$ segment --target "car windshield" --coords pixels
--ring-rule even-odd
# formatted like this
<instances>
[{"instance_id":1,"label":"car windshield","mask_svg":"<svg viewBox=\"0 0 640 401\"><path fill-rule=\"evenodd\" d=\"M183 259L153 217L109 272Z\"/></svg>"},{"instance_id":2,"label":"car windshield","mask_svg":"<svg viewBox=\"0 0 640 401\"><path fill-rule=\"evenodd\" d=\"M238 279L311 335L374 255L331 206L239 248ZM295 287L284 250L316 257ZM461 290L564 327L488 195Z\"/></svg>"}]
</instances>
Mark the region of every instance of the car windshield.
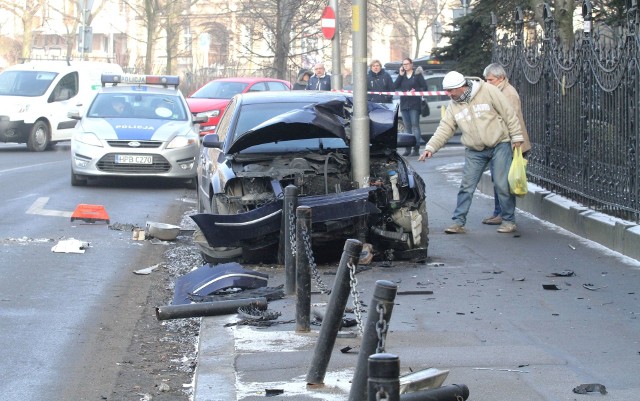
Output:
<instances>
[{"instance_id":1,"label":"car windshield","mask_svg":"<svg viewBox=\"0 0 640 401\"><path fill-rule=\"evenodd\" d=\"M20 96L35 97L43 95L47 90L55 78L58 74L54 72L40 71L6 71L0 74L0 95L11 96Z\"/></svg>"},{"instance_id":2,"label":"car windshield","mask_svg":"<svg viewBox=\"0 0 640 401\"><path fill-rule=\"evenodd\" d=\"M290 103L271 103L242 105L234 132L234 137L238 138L253 128L274 117L287 112L305 107L309 103L292 102ZM330 138L296 139L266 143L249 147L241 152L243 153L274 152L290 152L303 150L338 149L349 147L341 138Z\"/></svg>"},{"instance_id":3,"label":"car windshield","mask_svg":"<svg viewBox=\"0 0 640 401\"><path fill-rule=\"evenodd\" d=\"M135 93L101 93L96 96L88 111L87 116L94 118L125 118L177 120L183 121L187 119L187 115L179 96L155 93L147 93L143 94Z\"/></svg>"},{"instance_id":4,"label":"car windshield","mask_svg":"<svg viewBox=\"0 0 640 401\"><path fill-rule=\"evenodd\" d=\"M194 98L228 99L231 99L235 95L243 92L248 85L248 83L223 81L212 81L196 91L189 97Z\"/></svg>"}]
</instances>

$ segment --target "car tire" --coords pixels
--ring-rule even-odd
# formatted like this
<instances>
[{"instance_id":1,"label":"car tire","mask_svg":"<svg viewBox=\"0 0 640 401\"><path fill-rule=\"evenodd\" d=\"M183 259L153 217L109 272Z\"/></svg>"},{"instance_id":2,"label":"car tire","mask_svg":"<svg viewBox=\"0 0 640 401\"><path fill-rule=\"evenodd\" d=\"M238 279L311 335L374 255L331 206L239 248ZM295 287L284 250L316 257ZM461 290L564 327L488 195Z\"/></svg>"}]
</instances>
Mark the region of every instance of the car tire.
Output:
<instances>
[{"instance_id":1,"label":"car tire","mask_svg":"<svg viewBox=\"0 0 640 401\"><path fill-rule=\"evenodd\" d=\"M32 127L27 140L27 148L32 151L43 151L47 149L50 145L50 131L47 124L42 121L36 121Z\"/></svg>"},{"instance_id":2,"label":"car tire","mask_svg":"<svg viewBox=\"0 0 640 401\"><path fill-rule=\"evenodd\" d=\"M74 186L86 186L87 184L87 178L84 176L76 174L72 172L71 175L71 185Z\"/></svg>"}]
</instances>

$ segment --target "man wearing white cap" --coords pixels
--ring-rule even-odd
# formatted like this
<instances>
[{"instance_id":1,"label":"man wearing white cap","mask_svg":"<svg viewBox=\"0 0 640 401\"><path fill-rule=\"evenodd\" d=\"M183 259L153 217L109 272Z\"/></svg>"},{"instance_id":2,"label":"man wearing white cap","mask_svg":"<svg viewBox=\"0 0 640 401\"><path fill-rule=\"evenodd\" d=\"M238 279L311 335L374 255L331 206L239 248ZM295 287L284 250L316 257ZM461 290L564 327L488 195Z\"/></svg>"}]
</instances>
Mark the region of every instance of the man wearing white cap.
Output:
<instances>
[{"instance_id":1,"label":"man wearing white cap","mask_svg":"<svg viewBox=\"0 0 640 401\"><path fill-rule=\"evenodd\" d=\"M483 173L492 161L494 186L502 208L502 223L497 230L500 234L516 232L515 215L515 199L509 195L508 173L513 155L513 146L519 147L523 141L522 129L512 106L498 88L482 81L468 80L460 72L450 71L443 79L443 87L451 99L438 127L418 160L424 161L438 151L454 134L458 127L462 132L461 143L466 147L463 174L457 198L457 205L452 217L453 223L444 233L453 234L465 233L466 216L470 208L474 191Z\"/></svg>"}]
</instances>

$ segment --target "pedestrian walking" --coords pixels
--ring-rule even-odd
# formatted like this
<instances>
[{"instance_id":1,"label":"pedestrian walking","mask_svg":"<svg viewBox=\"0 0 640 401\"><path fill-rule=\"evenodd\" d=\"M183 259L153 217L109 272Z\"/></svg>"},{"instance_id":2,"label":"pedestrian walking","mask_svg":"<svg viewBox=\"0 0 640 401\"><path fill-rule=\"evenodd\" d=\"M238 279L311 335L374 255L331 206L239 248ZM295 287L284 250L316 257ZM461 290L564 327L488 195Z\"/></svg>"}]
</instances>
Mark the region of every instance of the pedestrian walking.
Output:
<instances>
[{"instance_id":1,"label":"pedestrian walking","mask_svg":"<svg viewBox=\"0 0 640 401\"><path fill-rule=\"evenodd\" d=\"M308 85L306 89L309 90L323 90L327 91L331 90L331 77L328 73L327 75L324 64L319 63L314 66L314 75L310 77Z\"/></svg>"},{"instance_id":2,"label":"pedestrian walking","mask_svg":"<svg viewBox=\"0 0 640 401\"><path fill-rule=\"evenodd\" d=\"M400 109L405 129L409 133L413 134L416 139L416 144L411 154L411 148L407 148L403 155L406 156L418 156L421 139L421 131L419 122L422 107L421 96L415 96L408 95L404 96L400 96ZM414 71L413 66L413 61L409 58L405 58L399 70L399 74L394 83L394 89L406 92L423 91L427 89L426 83L420 67Z\"/></svg>"},{"instance_id":3,"label":"pedestrian walking","mask_svg":"<svg viewBox=\"0 0 640 401\"><path fill-rule=\"evenodd\" d=\"M393 91L393 81L390 75L382 66L381 62L378 60L372 60L370 64L370 69L367 75L367 92L389 92ZM368 100L378 103L387 104L391 104L393 96L392 95L368 94Z\"/></svg>"},{"instance_id":4,"label":"pedestrian walking","mask_svg":"<svg viewBox=\"0 0 640 401\"><path fill-rule=\"evenodd\" d=\"M509 104L513 107L520 124L524 141L521 146L522 153L526 157L527 153L531 148L529 137L525 126L521 108L521 103L519 95L515 88L509 82L504 69L499 63L491 63L484 70L483 75L488 83L499 88L509 101ZM494 225L498 225L502 223L501 208L496 191L494 186L494 210L491 216L487 217L482 220L482 224ZM493 181L493 164L490 164L490 169ZM515 203L515 195L511 194L510 195Z\"/></svg>"},{"instance_id":5,"label":"pedestrian walking","mask_svg":"<svg viewBox=\"0 0 640 401\"><path fill-rule=\"evenodd\" d=\"M483 172L493 162L493 181L501 207L502 222L497 231L501 233L511 233L517 230L515 219L515 199L510 196L508 180L508 173L513 155L513 147L520 147L523 141L522 130L515 112L509 101L498 88L483 81L469 80L457 71L450 71L443 79L443 87L451 99L437 129L418 160L423 161L433 156L454 134L458 127L462 131L461 142L465 147L465 160L462 179L457 196L457 205L452 218L453 224L445 229L445 233L452 234L465 233L466 217L471 205L473 195Z\"/></svg>"},{"instance_id":6,"label":"pedestrian walking","mask_svg":"<svg viewBox=\"0 0 640 401\"><path fill-rule=\"evenodd\" d=\"M310 78L313 74L310 70L306 69L301 69L298 74L297 79L293 86L292 90L306 90L308 85L309 80Z\"/></svg>"}]
</instances>

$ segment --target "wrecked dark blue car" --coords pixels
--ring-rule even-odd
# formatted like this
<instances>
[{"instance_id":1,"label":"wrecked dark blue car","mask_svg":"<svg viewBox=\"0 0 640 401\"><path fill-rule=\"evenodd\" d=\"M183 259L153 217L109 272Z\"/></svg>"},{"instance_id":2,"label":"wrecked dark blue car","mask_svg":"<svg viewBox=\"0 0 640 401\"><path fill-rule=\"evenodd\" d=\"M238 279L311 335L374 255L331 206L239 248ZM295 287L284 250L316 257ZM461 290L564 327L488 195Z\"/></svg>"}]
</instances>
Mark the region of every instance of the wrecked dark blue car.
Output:
<instances>
[{"instance_id":1,"label":"wrecked dark blue car","mask_svg":"<svg viewBox=\"0 0 640 401\"><path fill-rule=\"evenodd\" d=\"M191 216L199 228L194 237L207 263L235 261L251 263L276 261L280 247L284 187L295 185L299 191L298 204L312 207L312 243L316 259L339 257L346 239L353 238L372 245L374 259L426 261L428 244L428 222L424 181L395 150L413 145L415 141L411 135L397 133L398 112L374 103L368 103L370 126L370 178L368 187L360 188L353 177L350 151L352 104L352 97L330 92L295 91L283 92L248 93L234 97L222 117L215 133L204 136L198 170L198 214Z\"/></svg>"}]
</instances>

